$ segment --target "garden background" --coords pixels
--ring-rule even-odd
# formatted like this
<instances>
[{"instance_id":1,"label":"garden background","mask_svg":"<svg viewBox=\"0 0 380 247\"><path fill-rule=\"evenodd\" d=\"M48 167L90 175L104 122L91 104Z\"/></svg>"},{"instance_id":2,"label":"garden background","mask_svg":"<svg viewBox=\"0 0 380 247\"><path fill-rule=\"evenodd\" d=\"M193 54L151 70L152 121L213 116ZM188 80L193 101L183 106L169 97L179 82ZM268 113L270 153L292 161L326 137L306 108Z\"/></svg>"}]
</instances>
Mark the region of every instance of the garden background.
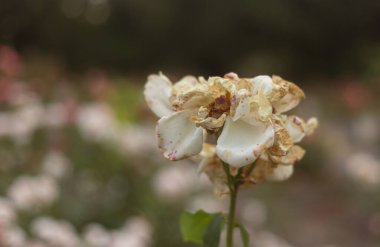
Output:
<instances>
[{"instance_id":1,"label":"garden background","mask_svg":"<svg viewBox=\"0 0 380 247\"><path fill-rule=\"evenodd\" d=\"M296 165L295 174L286 182L261 184L242 192L237 213L251 233L253 247L333 247L380 246L380 100L380 1L326 0L209 1L89 0L0 0L0 247L64 247L87 246L167 247L194 246L181 241L178 219L184 209L195 211L200 208L213 212L226 209L226 201L215 197L208 179L197 174L197 161L171 162L163 159L156 146L154 130L156 118L149 110L142 96L143 86L149 74L161 71L175 81L188 74L206 77L235 71L242 77L251 77L262 74L279 75L300 85L306 93L306 98L294 112L304 118L317 116L321 124L316 133L302 142L307 152L305 158Z\"/></svg>"}]
</instances>

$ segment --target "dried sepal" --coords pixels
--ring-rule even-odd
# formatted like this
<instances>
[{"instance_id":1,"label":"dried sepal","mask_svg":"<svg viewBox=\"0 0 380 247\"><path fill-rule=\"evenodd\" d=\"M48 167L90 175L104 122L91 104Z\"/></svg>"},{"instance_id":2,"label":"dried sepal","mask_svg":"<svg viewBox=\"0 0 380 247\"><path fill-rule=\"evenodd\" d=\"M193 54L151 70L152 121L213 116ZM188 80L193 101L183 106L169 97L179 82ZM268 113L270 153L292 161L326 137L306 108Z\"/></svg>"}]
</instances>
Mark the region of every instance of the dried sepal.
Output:
<instances>
[{"instance_id":1,"label":"dried sepal","mask_svg":"<svg viewBox=\"0 0 380 247\"><path fill-rule=\"evenodd\" d=\"M203 146L202 152L199 154L202 158L198 170L199 173L205 173L213 184L214 186L214 194L219 197L221 197L229 193L229 190L227 184L227 177L224 170L222 166L223 165L221 161L217 156L215 150L215 146L207 143L206 142Z\"/></svg>"}]
</instances>

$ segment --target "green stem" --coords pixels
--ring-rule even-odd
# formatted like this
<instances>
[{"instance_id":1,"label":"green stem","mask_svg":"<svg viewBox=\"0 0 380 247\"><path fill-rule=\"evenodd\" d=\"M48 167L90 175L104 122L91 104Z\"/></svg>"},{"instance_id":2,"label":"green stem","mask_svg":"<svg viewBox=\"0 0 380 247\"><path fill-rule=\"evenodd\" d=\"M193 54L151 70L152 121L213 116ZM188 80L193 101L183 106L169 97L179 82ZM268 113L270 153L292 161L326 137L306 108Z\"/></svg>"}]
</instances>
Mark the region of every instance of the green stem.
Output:
<instances>
[{"instance_id":1,"label":"green stem","mask_svg":"<svg viewBox=\"0 0 380 247\"><path fill-rule=\"evenodd\" d=\"M233 230L235 226L235 219L236 203L237 199L238 191L239 184L237 184L235 183L230 191L230 201L228 218L227 225L227 226L226 247L233 247Z\"/></svg>"},{"instance_id":2,"label":"green stem","mask_svg":"<svg viewBox=\"0 0 380 247\"><path fill-rule=\"evenodd\" d=\"M231 175L229 167L229 165L223 162L223 166L226 173L228 186L230 191L230 201L228 217L227 224L226 246L227 247L233 247L233 232L235 225L235 218L236 206L238 191L240 184L240 176L242 171L243 170L239 169L238 173L235 177Z\"/></svg>"}]
</instances>

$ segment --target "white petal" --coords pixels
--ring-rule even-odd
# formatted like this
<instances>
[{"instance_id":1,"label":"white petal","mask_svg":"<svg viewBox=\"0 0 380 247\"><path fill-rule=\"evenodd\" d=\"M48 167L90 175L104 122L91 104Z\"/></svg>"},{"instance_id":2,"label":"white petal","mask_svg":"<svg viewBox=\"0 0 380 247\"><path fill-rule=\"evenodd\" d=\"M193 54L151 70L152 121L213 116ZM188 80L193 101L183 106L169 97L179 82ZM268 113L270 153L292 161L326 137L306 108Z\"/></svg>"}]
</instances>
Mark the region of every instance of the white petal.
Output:
<instances>
[{"instance_id":1,"label":"white petal","mask_svg":"<svg viewBox=\"0 0 380 247\"><path fill-rule=\"evenodd\" d=\"M311 135L318 126L318 120L315 118L311 118L306 122L302 119L296 116L289 116L286 120L286 127L294 143L300 142L305 136L307 136Z\"/></svg>"},{"instance_id":2,"label":"white petal","mask_svg":"<svg viewBox=\"0 0 380 247\"><path fill-rule=\"evenodd\" d=\"M198 80L193 76L186 76L174 84L173 89L177 91L188 91L195 87L198 83L199 84Z\"/></svg>"},{"instance_id":3,"label":"white petal","mask_svg":"<svg viewBox=\"0 0 380 247\"><path fill-rule=\"evenodd\" d=\"M293 95L289 93L286 94L286 95L277 102L275 102L274 101L273 106L278 114L286 112L294 108L298 105L301 100L301 98L296 97Z\"/></svg>"},{"instance_id":4,"label":"white petal","mask_svg":"<svg viewBox=\"0 0 380 247\"><path fill-rule=\"evenodd\" d=\"M232 120L235 121L244 116L249 112L250 108L249 92L245 89L242 89L238 91L237 95L235 95L233 99L231 108L235 110L234 111L232 114Z\"/></svg>"},{"instance_id":5,"label":"white petal","mask_svg":"<svg viewBox=\"0 0 380 247\"><path fill-rule=\"evenodd\" d=\"M289 178L293 173L294 168L293 165L279 165L278 167L274 168L272 174L267 177L267 180L272 181L283 181Z\"/></svg>"},{"instance_id":6,"label":"white petal","mask_svg":"<svg viewBox=\"0 0 380 247\"><path fill-rule=\"evenodd\" d=\"M306 125L306 129L305 131L307 136L312 135L317 127L318 127L319 123L317 118L313 117L314 118L310 118L307 122Z\"/></svg>"},{"instance_id":7,"label":"white petal","mask_svg":"<svg viewBox=\"0 0 380 247\"><path fill-rule=\"evenodd\" d=\"M262 76L257 76L252 79L253 88L252 86L253 93L254 95L257 94L258 91L261 90L263 91L264 95L269 95L272 91L274 87L273 81L272 81L271 77L270 77L266 75L260 75Z\"/></svg>"},{"instance_id":8,"label":"white petal","mask_svg":"<svg viewBox=\"0 0 380 247\"><path fill-rule=\"evenodd\" d=\"M250 164L254 161L269 147L273 145L274 135L274 130L272 126L266 126L263 122L258 125L251 125L242 120L238 120L235 122L229 117L228 117L222 132L217 142L216 151L219 157L225 162L234 167L241 167Z\"/></svg>"},{"instance_id":9,"label":"white petal","mask_svg":"<svg viewBox=\"0 0 380 247\"><path fill-rule=\"evenodd\" d=\"M304 137L305 135L305 125L304 121L300 118L296 116L291 116L287 118L286 123L286 127L294 143L300 142Z\"/></svg>"},{"instance_id":10,"label":"white petal","mask_svg":"<svg viewBox=\"0 0 380 247\"><path fill-rule=\"evenodd\" d=\"M157 75L155 74L149 76L145 88L144 93L145 99L148 105L153 112L159 117L167 116L173 113L173 111L169 99L171 95L172 85L170 81L167 77L162 74Z\"/></svg>"},{"instance_id":11,"label":"white petal","mask_svg":"<svg viewBox=\"0 0 380 247\"><path fill-rule=\"evenodd\" d=\"M199 153L202 149L203 137L203 128L197 127L191 120L192 111L180 111L169 116L161 118L158 122L157 129L158 143L159 147L163 153L166 158L172 160L180 160Z\"/></svg>"}]
</instances>

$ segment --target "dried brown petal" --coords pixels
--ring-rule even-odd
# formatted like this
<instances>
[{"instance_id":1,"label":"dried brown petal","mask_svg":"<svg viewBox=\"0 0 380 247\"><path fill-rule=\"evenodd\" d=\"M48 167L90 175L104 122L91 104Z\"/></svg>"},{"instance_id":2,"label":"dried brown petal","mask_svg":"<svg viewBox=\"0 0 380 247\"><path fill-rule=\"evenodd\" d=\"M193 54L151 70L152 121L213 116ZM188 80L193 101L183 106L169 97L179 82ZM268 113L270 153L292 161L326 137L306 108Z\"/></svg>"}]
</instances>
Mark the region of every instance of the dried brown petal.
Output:
<instances>
[{"instance_id":1,"label":"dried brown petal","mask_svg":"<svg viewBox=\"0 0 380 247\"><path fill-rule=\"evenodd\" d=\"M285 165L291 165L298 161L302 159L305 153L305 150L299 146L297 145L295 145L291 147L289 151L285 156L281 156L269 155L270 160L275 163Z\"/></svg>"},{"instance_id":2,"label":"dried brown petal","mask_svg":"<svg viewBox=\"0 0 380 247\"><path fill-rule=\"evenodd\" d=\"M281 118L277 117L274 116L272 120L273 125L275 130L275 134L274 145L268 150L269 154L277 156L282 156L286 155L291 147L292 147L293 143L292 139Z\"/></svg>"},{"instance_id":3,"label":"dried brown petal","mask_svg":"<svg viewBox=\"0 0 380 247\"><path fill-rule=\"evenodd\" d=\"M295 84L291 82L285 80L278 76L272 76L272 78L273 82L281 88L286 89L286 94L278 100L278 96L283 94L285 93L283 91L277 96L273 98L272 103L276 113L280 113L285 112L292 109L299 104L300 101L305 98L305 95L302 89L301 89Z\"/></svg>"}]
</instances>

